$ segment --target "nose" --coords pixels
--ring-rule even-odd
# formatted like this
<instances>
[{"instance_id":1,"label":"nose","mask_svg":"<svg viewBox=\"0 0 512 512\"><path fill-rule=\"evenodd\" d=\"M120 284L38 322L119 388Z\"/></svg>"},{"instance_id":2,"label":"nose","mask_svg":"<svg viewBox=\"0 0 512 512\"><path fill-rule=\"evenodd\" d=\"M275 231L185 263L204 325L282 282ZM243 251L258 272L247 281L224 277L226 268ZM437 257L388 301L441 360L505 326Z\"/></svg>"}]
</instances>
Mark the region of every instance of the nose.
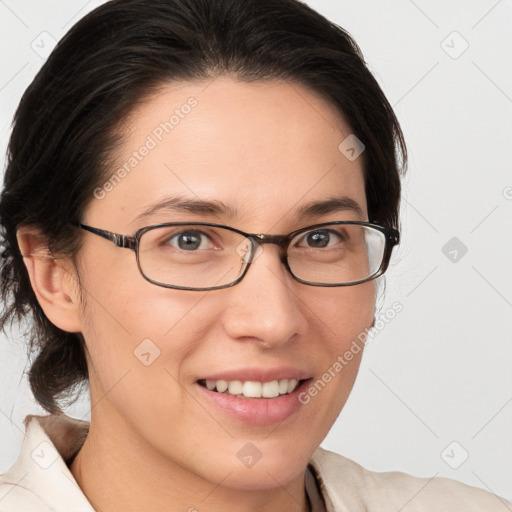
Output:
<instances>
[{"instance_id":1,"label":"nose","mask_svg":"<svg viewBox=\"0 0 512 512\"><path fill-rule=\"evenodd\" d=\"M266 244L261 247L259 255L251 264L244 278L236 285L223 291L230 293L222 317L224 329L231 339L252 339L268 348L287 343L305 331L307 320L304 314L305 303L300 298L298 287L306 287L295 281L281 262L278 245Z\"/></svg>"}]
</instances>

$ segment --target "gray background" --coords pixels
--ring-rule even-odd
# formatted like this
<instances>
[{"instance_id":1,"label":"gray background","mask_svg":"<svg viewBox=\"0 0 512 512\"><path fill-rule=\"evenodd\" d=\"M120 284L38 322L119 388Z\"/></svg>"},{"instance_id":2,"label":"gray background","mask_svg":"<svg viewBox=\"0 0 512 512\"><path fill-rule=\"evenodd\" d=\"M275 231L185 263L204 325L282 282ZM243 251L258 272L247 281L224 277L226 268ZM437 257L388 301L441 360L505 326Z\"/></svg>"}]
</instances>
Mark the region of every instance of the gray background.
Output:
<instances>
[{"instance_id":1,"label":"gray background","mask_svg":"<svg viewBox=\"0 0 512 512\"><path fill-rule=\"evenodd\" d=\"M512 499L512 348L510 326L512 315L512 77L512 0L461 0L455 1L427 0L308 0L312 6L352 33L400 118L410 152L410 169L405 181L402 211L403 241L387 277L387 292L380 309L383 316L397 300L404 308L368 345L357 384L345 409L323 445L352 458L373 471L398 470L422 476L449 476ZM14 108L52 46L82 15L104 2L92 0L0 0L0 147L4 155ZM43 410L34 403L23 376L26 361L20 339L14 334L0 337L0 474L15 461L23 438L23 417ZM67 412L87 419L87 398Z\"/></svg>"}]
</instances>

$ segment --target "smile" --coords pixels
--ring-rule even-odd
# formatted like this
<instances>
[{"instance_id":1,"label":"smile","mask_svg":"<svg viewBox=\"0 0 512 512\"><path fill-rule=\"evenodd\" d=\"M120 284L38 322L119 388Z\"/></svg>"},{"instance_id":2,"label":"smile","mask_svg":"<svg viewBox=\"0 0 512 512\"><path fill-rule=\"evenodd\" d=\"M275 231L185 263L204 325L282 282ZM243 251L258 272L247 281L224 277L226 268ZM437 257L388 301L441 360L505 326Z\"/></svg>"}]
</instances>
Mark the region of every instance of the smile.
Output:
<instances>
[{"instance_id":1,"label":"smile","mask_svg":"<svg viewBox=\"0 0 512 512\"><path fill-rule=\"evenodd\" d=\"M292 392L300 385L301 381L294 379L288 379L274 380L266 382L250 381L242 381L236 380L232 381L220 380L203 380L197 382L202 386L207 388L208 390L231 395L241 398L275 398L281 395L286 395Z\"/></svg>"}]
</instances>

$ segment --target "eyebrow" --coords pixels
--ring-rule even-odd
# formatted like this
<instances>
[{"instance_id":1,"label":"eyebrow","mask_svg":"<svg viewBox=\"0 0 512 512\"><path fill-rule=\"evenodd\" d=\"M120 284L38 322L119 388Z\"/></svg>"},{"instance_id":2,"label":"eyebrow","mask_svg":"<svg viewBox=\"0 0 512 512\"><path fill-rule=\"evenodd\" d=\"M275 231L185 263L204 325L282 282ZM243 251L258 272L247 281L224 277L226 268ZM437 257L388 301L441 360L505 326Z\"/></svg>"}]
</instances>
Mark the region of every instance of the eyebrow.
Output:
<instances>
[{"instance_id":1,"label":"eyebrow","mask_svg":"<svg viewBox=\"0 0 512 512\"><path fill-rule=\"evenodd\" d=\"M213 216L222 217L220 216L235 217L238 215L238 210L232 208L217 200L204 200L187 198L180 196L173 196L165 199L151 206L136 217L134 221L139 221L160 212L173 213L187 212L202 216Z\"/></svg>"},{"instance_id":2,"label":"eyebrow","mask_svg":"<svg viewBox=\"0 0 512 512\"><path fill-rule=\"evenodd\" d=\"M204 200L188 198L181 196L174 196L165 199L151 206L140 214L134 219L136 222L161 212L170 213L175 213L186 212L201 216L212 216L234 218L239 215L238 209L230 207L221 201L215 200ZM338 212L352 212L363 218L363 211L360 205L354 200L345 196L338 196L311 202L303 205L297 210L295 216L299 219L316 217Z\"/></svg>"},{"instance_id":3,"label":"eyebrow","mask_svg":"<svg viewBox=\"0 0 512 512\"><path fill-rule=\"evenodd\" d=\"M314 201L301 206L297 212L298 218L320 216L338 212L351 212L356 214L361 217L364 215L361 206L354 200L345 196L341 196L337 197L334 197L319 201Z\"/></svg>"}]
</instances>

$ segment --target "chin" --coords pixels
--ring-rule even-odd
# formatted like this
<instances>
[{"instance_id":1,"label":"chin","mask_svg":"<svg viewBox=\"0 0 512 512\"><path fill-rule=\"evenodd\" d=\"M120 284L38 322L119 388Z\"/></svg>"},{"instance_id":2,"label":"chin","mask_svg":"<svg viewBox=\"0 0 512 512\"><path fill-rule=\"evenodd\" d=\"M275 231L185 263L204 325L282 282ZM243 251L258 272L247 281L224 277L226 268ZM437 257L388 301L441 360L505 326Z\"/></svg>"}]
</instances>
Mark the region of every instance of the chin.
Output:
<instances>
[{"instance_id":1,"label":"chin","mask_svg":"<svg viewBox=\"0 0 512 512\"><path fill-rule=\"evenodd\" d=\"M234 457L224 457L226 470L223 477L229 473L223 485L235 489L247 491L264 491L287 485L294 479L298 477L303 478L304 472L314 450L309 447L301 446L295 441L285 442L281 439L277 440L261 439L254 442L236 442L234 451L229 450L223 453L234 453Z\"/></svg>"},{"instance_id":2,"label":"chin","mask_svg":"<svg viewBox=\"0 0 512 512\"><path fill-rule=\"evenodd\" d=\"M223 486L242 491L270 491L279 487L283 487L287 485L293 480L298 477L302 480L307 466L307 461L302 464L294 464L290 460L277 462L274 464L264 464L260 461L258 464L251 468L239 468L231 474L226 479Z\"/></svg>"}]
</instances>

